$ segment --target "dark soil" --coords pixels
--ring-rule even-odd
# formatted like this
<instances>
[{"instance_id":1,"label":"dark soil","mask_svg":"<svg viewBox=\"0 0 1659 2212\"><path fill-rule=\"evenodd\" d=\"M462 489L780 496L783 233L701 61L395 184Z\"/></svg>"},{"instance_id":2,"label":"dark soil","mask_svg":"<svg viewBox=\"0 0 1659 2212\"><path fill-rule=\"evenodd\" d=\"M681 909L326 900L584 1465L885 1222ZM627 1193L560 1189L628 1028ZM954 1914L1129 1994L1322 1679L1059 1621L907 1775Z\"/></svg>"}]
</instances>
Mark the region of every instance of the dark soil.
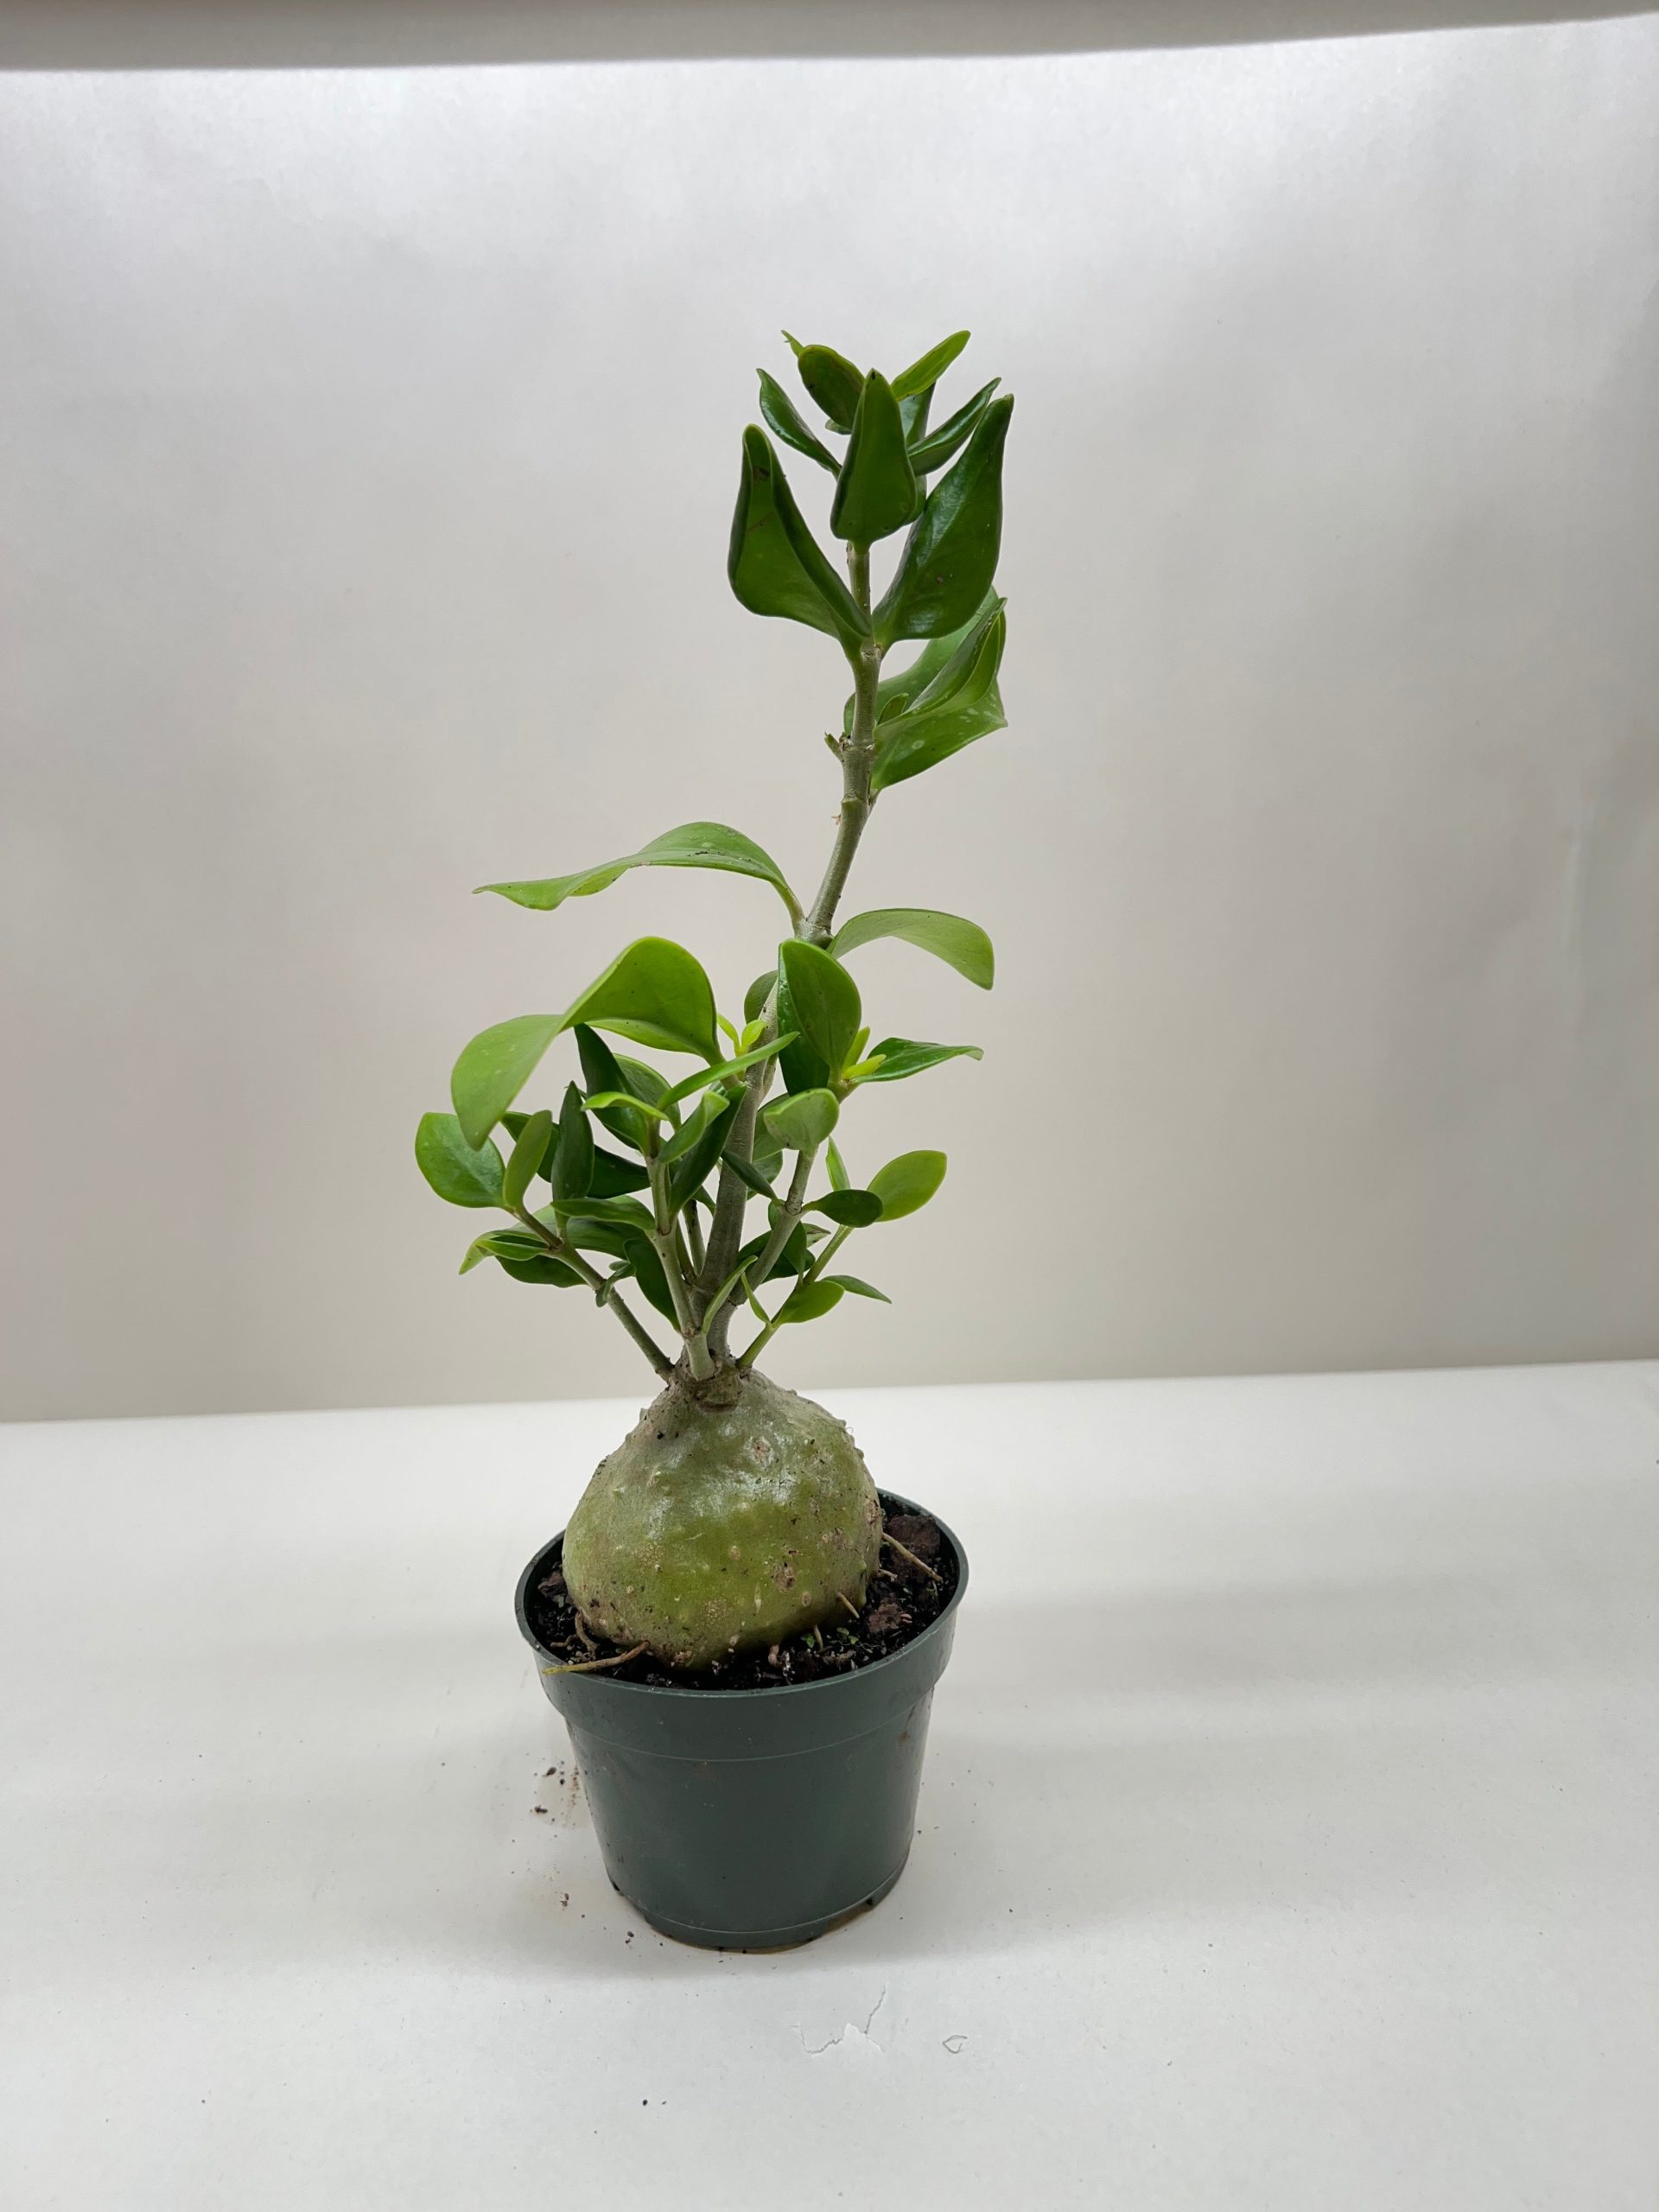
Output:
<instances>
[{"instance_id":1,"label":"dark soil","mask_svg":"<svg viewBox=\"0 0 1659 2212\"><path fill-rule=\"evenodd\" d=\"M891 1544L883 1544L880 1563L856 1620L849 1617L817 1632L792 1637L766 1650L740 1653L697 1675L676 1674L649 1654L603 1671L615 1680L653 1687L746 1690L810 1682L851 1671L901 1649L936 1619L949 1603L960 1578L957 1555L931 1517L906 1510L880 1492L886 1533L926 1565L919 1567ZM555 1550L548 1555L549 1573L527 1592L526 1609L531 1631L553 1658L575 1663L607 1656L619 1648L603 1637L582 1638Z\"/></svg>"}]
</instances>

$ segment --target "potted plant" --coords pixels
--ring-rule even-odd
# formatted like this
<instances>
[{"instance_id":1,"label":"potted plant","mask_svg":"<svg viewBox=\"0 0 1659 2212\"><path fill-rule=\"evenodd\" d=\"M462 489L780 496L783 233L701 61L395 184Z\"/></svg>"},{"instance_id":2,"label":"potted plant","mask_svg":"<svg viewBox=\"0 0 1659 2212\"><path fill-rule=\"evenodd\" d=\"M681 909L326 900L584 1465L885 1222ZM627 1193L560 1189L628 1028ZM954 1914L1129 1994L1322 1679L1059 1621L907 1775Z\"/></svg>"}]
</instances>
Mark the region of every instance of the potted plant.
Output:
<instances>
[{"instance_id":1,"label":"potted plant","mask_svg":"<svg viewBox=\"0 0 1659 2212\"><path fill-rule=\"evenodd\" d=\"M909 1848L931 1689L944 1664L967 1569L960 1544L935 1517L874 1485L851 1435L826 1410L772 1382L757 1363L778 1330L823 1317L846 1295L885 1295L842 1264L848 1240L915 1213L944 1179L944 1154L914 1149L859 1179L841 1146L864 1086L909 1078L978 1048L871 1035L849 957L878 938L903 938L988 988L993 947L974 922L924 908L840 914L849 870L877 800L1004 722L996 682L1006 622L993 582L1001 534L1002 454L1013 403L989 383L931 428L936 384L968 342L958 332L889 381L826 346L791 343L802 385L844 448L838 456L763 371L760 410L777 438L834 478L828 525L844 550L845 580L803 518L766 431L747 429L728 574L744 607L823 632L851 665L852 691L830 747L842 768L842 804L823 881L806 902L762 847L719 822L685 823L622 857L562 876L481 887L532 911L550 912L639 868L707 868L757 880L783 902L788 931L734 1020L718 1013L709 978L690 950L656 936L637 939L560 1013L520 1015L487 1027L463 1049L452 1074L453 1113L425 1116L415 1147L426 1180L449 1203L505 1214L467 1247L461 1273L488 1261L523 1284L587 1290L630 1335L661 1385L634 1430L598 1468L563 1532L533 1559L518 1586L518 1621L571 1732L611 1878L658 1929L700 1944L760 1948L807 1941L892 1888ZM525 1113L514 1103L559 1038L579 1065L558 1103ZM904 534L883 589L872 585L872 548ZM677 1077L622 1046L692 1061ZM888 673L888 652L912 639L920 651Z\"/></svg>"}]
</instances>

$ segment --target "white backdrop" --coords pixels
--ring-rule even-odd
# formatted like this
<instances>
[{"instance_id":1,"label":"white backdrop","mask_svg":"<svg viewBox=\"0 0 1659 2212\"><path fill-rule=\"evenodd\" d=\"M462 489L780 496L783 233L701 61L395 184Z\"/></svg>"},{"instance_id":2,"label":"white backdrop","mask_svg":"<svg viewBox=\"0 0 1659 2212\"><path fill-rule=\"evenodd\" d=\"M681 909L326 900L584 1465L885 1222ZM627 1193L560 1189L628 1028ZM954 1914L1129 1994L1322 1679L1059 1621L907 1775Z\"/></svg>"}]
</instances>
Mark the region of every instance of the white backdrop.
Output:
<instances>
[{"instance_id":1,"label":"white backdrop","mask_svg":"<svg viewBox=\"0 0 1659 2212\"><path fill-rule=\"evenodd\" d=\"M909 1144L943 1143L954 1165L940 1201L849 1255L894 1294L786 1338L779 1370L807 1383L1479 1361L1650 1353L1659 1300L1659 681L1651 296L1659 232L1659 29L1647 20L1166 54L0 78L0 537L4 537L5 1414L19 1415L589 1394L636 1386L620 1333L564 1298L454 1269L473 1222L427 1197L409 1145L461 1042L490 1020L560 1005L626 939L658 928L693 944L732 998L767 956L771 893L731 878L645 874L550 918L467 896L487 877L566 870L698 815L736 822L810 880L828 839L836 778L819 739L845 688L822 639L741 613L722 574L738 435L780 324L893 365L964 320L976 329L961 390L1000 372L1020 396L1008 461L1009 730L882 803L860 862L854 905L938 904L984 922L1002 963L989 1001L904 946L859 956L879 1027L984 1044L988 1055L872 1096L848 1132L855 1170Z\"/></svg>"}]
</instances>

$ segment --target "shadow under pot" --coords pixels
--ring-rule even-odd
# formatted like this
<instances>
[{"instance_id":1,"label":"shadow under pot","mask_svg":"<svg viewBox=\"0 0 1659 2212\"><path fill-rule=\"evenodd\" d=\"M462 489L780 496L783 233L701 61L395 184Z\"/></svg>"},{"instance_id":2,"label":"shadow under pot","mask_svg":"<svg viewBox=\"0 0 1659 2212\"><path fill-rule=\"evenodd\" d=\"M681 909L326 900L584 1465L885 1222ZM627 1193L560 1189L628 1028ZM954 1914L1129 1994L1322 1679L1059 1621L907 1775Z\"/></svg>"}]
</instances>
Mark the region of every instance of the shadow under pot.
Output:
<instances>
[{"instance_id":1,"label":"shadow under pot","mask_svg":"<svg viewBox=\"0 0 1659 2212\"><path fill-rule=\"evenodd\" d=\"M544 1692L567 1723L611 1883L660 1933L702 1948L771 1950L808 1942L887 1897L902 1873L912 1838L931 1695L950 1655L957 1611L968 1581L966 1554L951 1531L930 1514L951 1558L956 1584L941 1611L908 1643L883 1657L830 1678L753 1688L658 1687L561 1669L532 1628L527 1607L537 1587L561 1563L563 1533L534 1557L518 1582L516 1612L521 1631L537 1656ZM890 1513L924 1510L897 1496L881 1494Z\"/></svg>"}]
</instances>

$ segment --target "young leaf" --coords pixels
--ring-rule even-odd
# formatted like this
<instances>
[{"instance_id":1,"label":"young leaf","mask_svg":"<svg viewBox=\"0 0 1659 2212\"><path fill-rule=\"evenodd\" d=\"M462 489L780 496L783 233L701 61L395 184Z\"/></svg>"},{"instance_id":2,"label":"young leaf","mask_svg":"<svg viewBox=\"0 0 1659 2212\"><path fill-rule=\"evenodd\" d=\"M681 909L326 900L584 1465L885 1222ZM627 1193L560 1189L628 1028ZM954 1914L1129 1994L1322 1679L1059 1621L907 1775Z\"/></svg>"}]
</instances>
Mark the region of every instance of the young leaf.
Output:
<instances>
[{"instance_id":1,"label":"young leaf","mask_svg":"<svg viewBox=\"0 0 1659 2212\"><path fill-rule=\"evenodd\" d=\"M867 545L887 537L911 522L918 507L918 487L908 454L898 404L884 378L874 370L864 382L845 459L839 473L830 514L830 531L843 541Z\"/></svg>"},{"instance_id":2,"label":"young leaf","mask_svg":"<svg viewBox=\"0 0 1659 2212\"><path fill-rule=\"evenodd\" d=\"M579 1088L573 1083L567 1087L560 1116L558 1142L552 1166L550 1182L555 1205L569 1205L587 1197L593 1181L594 1145Z\"/></svg>"},{"instance_id":3,"label":"young leaf","mask_svg":"<svg viewBox=\"0 0 1659 2212\"><path fill-rule=\"evenodd\" d=\"M478 1147L469 1145L454 1115L430 1113L423 1116L416 1130L415 1154L421 1172L435 1193L450 1204L473 1208L498 1207L503 1204L503 1160L494 1143L486 1141Z\"/></svg>"},{"instance_id":4,"label":"young leaf","mask_svg":"<svg viewBox=\"0 0 1659 2212\"><path fill-rule=\"evenodd\" d=\"M839 1110L833 1092L822 1089L786 1095L763 1109L761 1123L775 1141L791 1150L803 1152L815 1149L823 1143L835 1128Z\"/></svg>"},{"instance_id":5,"label":"young leaf","mask_svg":"<svg viewBox=\"0 0 1659 2212\"><path fill-rule=\"evenodd\" d=\"M1001 380L995 378L931 433L918 438L913 429L911 433L911 461L918 477L937 471L949 461L970 435Z\"/></svg>"},{"instance_id":6,"label":"young leaf","mask_svg":"<svg viewBox=\"0 0 1659 2212\"><path fill-rule=\"evenodd\" d=\"M806 1045L823 1061L830 1076L837 1074L848 1058L861 1022L861 1001L855 982L836 959L817 945L794 938L780 947L780 969L787 988L791 1010L789 1026L797 1029Z\"/></svg>"},{"instance_id":7,"label":"young leaf","mask_svg":"<svg viewBox=\"0 0 1659 2212\"><path fill-rule=\"evenodd\" d=\"M551 1112L543 1109L528 1117L515 1141L505 1167L501 1201L508 1211L515 1211L522 1205L531 1179L540 1172L554 1126Z\"/></svg>"},{"instance_id":8,"label":"young leaf","mask_svg":"<svg viewBox=\"0 0 1659 2212\"><path fill-rule=\"evenodd\" d=\"M452 1103L466 1143L475 1149L484 1146L500 1116L537 1065L551 1041L564 1025L564 1016L521 1016L493 1026L471 1039L457 1059L451 1077Z\"/></svg>"},{"instance_id":9,"label":"young leaf","mask_svg":"<svg viewBox=\"0 0 1659 2212\"><path fill-rule=\"evenodd\" d=\"M808 1211L820 1213L838 1225L862 1228L870 1225L881 1217L883 1207L881 1199L874 1192L851 1189L838 1189L812 1203Z\"/></svg>"},{"instance_id":10,"label":"young leaf","mask_svg":"<svg viewBox=\"0 0 1659 2212\"><path fill-rule=\"evenodd\" d=\"M895 575L875 614L874 633L883 646L900 638L931 638L956 628L973 614L993 581L1000 544L1001 520L1001 463L1014 401L1006 396L988 406L960 459L929 494L905 545Z\"/></svg>"},{"instance_id":11,"label":"young leaf","mask_svg":"<svg viewBox=\"0 0 1659 2212\"><path fill-rule=\"evenodd\" d=\"M569 898L591 896L608 887L627 871L644 868L701 868L736 874L767 882L777 891L795 921L802 909L777 864L763 849L739 831L717 823L695 822L668 831L632 854L571 874L536 880L495 882L477 887L535 911L554 911Z\"/></svg>"},{"instance_id":12,"label":"young leaf","mask_svg":"<svg viewBox=\"0 0 1659 2212\"><path fill-rule=\"evenodd\" d=\"M790 342L796 353L798 369L806 390L823 411L833 429L845 435L853 426L864 379L860 371L835 348L817 344L802 346L791 338Z\"/></svg>"},{"instance_id":13,"label":"young leaf","mask_svg":"<svg viewBox=\"0 0 1659 2212\"><path fill-rule=\"evenodd\" d=\"M765 369L759 370L760 411L766 423L782 442L815 461L832 474L837 472L838 463L807 426L782 388Z\"/></svg>"},{"instance_id":14,"label":"young leaf","mask_svg":"<svg viewBox=\"0 0 1659 2212\"><path fill-rule=\"evenodd\" d=\"M851 918L838 931L829 950L838 960L855 948L883 938L900 938L931 952L982 988L990 989L994 978L995 959L991 940L983 930L966 918L932 910L890 909L871 911Z\"/></svg>"},{"instance_id":15,"label":"young leaf","mask_svg":"<svg viewBox=\"0 0 1659 2212\"><path fill-rule=\"evenodd\" d=\"M562 1018L562 1026L584 1025L608 1031L653 1048L697 1054L712 1064L721 1057L715 1028L713 991L704 970L692 955L677 944L659 938L645 938L628 947Z\"/></svg>"},{"instance_id":16,"label":"young leaf","mask_svg":"<svg viewBox=\"0 0 1659 2212\"><path fill-rule=\"evenodd\" d=\"M925 772L982 737L1007 726L997 677L1006 633L1006 617L1000 606L982 631L962 649L925 692L902 713L878 727L871 790L876 793Z\"/></svg>"},{"instance_id":17,"label":"young leaf","mask_svg":"<svg viewBox=\"0 0 1659 2212\"><path fill-rule=\"evenodd\" d=\"M830 1071L826 1062L801 1033L801 1027L781 961L772 982L775 994L774 1017L780 1029L793 1035L796 1040L779 1055L779 1065L785 1089L792 1093L823 1087L829 1082Z\"/></svg>"},{"instance_id":18,"label":"young leaf","mask_svg":"<svg viewBox=\"0 0 1659 2212\"><path fill-rule=\"evenodd\" d=\"M796 505L776 452L762 431L753 426L744 432L742 470L728 552L728 578L736 598L753 613L796 620L838 638L849 650L869 634L869 621L812 537Z\"/></svg>"},{"instance_id":19,"label":"young leaf","mask_svg":"<svg viewBox=\"0 0 1659 2212\"><path fill-rule=\"evenodd\" d=\"M976 1046L952 1046L894 1038L880 1040L870 1057L880 1064L860 1079L865 1083L901 1080L957 1057L969 1057L977 1060L982 1058L982 1049Z\"/></svg>"},{"instance_id":20,"label":"young leaf","mask_svg":"<svg viewBox=\"0 0 1659 2212\"><path fill-rule=\"evenodd\" d=\"M935 346L893 379L892 390L897 398L903 400L931 388L958 357L969 341L970 333L963 329Z\"/></svg>"},{"instance_id":21,"label":"young leaf","mask_svg":"<svg viewBox=\"0 0 1659 2212\"><path fill-rule=\"evenodd\" d=\"M947 1162L944 1153L931 1150L917 1150L898 1156L871 1177L870 1188L882 1201L882 1220L896 1220L918 1210L934 1195L944 1178Z\"/></svg>"},{"instance_id":22,"label":"young leaf","mask_svg":"<svg viewBox=\"0 0 1659 2212\"><path fill-rule=\"evenodd\" d=\"M789 1295L779 1310L777 1319L780 1325L804 1323L825 1314L839 1303L843 1294L843 1287L831 1279L823 1278L813 1282L799 1284Z\"/></svg>"},{"instance_id":23,"label":"young leaf","mask_svg":"<svg viewBox=\"0 0 1659 2212\"><path fill-rule=\"evenodd\" d=\"M819 1277L821 1281L836 1285L849 1293L887 1303L892 1302L888 1296L864 1280L845 1273L837 1273Z\"/></svg>"},{"instance_id":24,"label":"young leaf","mask_svg":"<svg viewBox=\"0 0 1659 2212\"><path fill-rule=\"evenodd\" d=\"M833 1140L830 1140L825 1147L825 1163L833 1190L843 1191L850 1187L850 1179L839 1150Z\"/></svg>"}]
</instances>

